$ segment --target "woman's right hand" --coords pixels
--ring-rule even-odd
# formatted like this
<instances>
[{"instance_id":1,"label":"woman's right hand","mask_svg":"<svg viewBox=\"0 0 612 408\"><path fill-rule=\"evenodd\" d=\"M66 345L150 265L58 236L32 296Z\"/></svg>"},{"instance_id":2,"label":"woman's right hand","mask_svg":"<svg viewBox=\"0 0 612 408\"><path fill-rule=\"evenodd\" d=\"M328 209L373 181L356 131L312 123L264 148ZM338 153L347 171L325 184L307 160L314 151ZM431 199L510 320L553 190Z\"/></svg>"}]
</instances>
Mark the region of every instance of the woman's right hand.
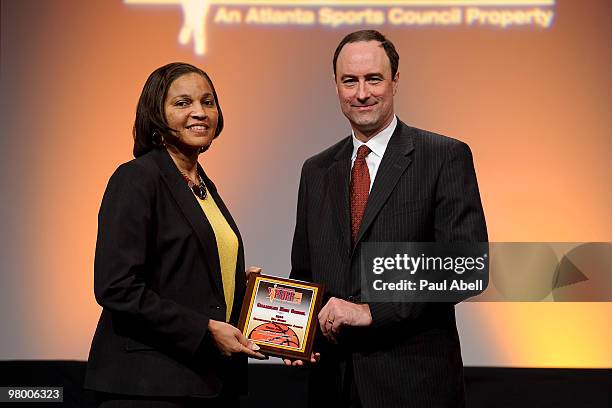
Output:
<instances>
[{"instance_id":1,"label":"woman's right hand","mask_svg":"<svg viewBox=\"0 0 612 408\"><path fill-rule=\"evenodd\" d=\"M283 361L285 365L290 366L302 366L306 363L305 362L304 360L296 359L297 360L288 359L284 358ZM317 363L320 359L320 353L311 352L310 363L313 363L311 364Z\"/></svg>"},{"instance_id":2,"label":"woman's right hand","mask_svg":"<svg viewBox=\"0 0 612 408\"><path fill-rule=\"evenodd\" d=\"M234 354L241 353L247 354L250 357L258 359L267 359L267 357L261 353L256 351L260 349L258 345L250 341L235 327L227 323L210 319L208 325L208 329L216 346L223 356L230 356Z\"/></svg>"}]
</instances>

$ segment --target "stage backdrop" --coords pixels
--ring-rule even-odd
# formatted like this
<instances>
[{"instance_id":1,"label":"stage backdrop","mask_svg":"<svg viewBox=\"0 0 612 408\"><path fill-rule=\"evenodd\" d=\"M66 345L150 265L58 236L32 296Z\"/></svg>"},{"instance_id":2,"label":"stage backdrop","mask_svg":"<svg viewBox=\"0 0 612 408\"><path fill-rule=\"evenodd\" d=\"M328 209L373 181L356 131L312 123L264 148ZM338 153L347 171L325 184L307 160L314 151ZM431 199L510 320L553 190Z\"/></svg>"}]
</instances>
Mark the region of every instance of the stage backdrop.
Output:
<instances>
[{"instance_id":1,"label":"stage backdrop","mask_svg":"<svg viewBox=\"0 0 612 408\"><path fill-rule=\"evenodd\" d=\"M350 128L340 111L333 85L331 58L338 41L348 32L363 28L378 28L394 41L401 56L397 114L406 123L463 140L472 147L491 241L612 241L612 118L610 114L612 82L612 3L606 0L480 1L163 1L1 0L1 186L0 359L85 359L100 310L93 297L93 261L98 207L108 179L118 165L131 159L133 122L136 102L146 77L156 68L173 60L194 63L209 72L218 91L226 122L225 130L201 160L231 209L245 239L247 264L262 265L266 273L287 276L300 169L304 160L348 134ZM472 303L456 307L466 365L541 367L612 367L612 305L604 303Z\"/></svg>"}]
</instances>

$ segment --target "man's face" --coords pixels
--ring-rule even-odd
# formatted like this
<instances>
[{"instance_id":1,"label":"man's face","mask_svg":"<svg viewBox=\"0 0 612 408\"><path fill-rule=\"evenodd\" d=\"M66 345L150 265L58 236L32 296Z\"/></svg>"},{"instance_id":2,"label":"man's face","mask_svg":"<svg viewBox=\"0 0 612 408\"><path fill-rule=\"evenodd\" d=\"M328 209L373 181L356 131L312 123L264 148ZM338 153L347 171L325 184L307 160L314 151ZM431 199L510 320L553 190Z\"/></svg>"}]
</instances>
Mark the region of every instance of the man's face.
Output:
<instances>
[{"instance_id":1,"label":"man's face","mask_svg":"<svg viewBox=\"0 0 612 408\"><path fill-rule=\"evenodd\" d=\"M342 111L349 121L358 139L366 141L386 127L392 120L394 113L393 98L396 92L399 79L399 72L392 79L390 61L379 41L375 41L348 43L342 48L336 63L336 88Z\"/></svg>"}]
</instances>

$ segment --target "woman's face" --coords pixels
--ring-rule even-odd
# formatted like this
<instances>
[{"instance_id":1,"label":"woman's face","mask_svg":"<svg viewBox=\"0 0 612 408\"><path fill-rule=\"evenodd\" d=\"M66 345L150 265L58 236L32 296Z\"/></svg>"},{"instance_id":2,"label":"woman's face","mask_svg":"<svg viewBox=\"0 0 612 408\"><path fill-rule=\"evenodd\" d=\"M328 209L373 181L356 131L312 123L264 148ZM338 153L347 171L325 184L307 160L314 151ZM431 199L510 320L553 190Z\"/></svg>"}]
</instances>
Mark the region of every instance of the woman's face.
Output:
<instances>
[{"instance_id":1,"label":"woman's face","mask_svg":"<svg viewBox=\"0 0 612 408\"><path fill-rule=\"evenodd\" d=\"M174 138L166 138L166 142L174 145L181 149L194 150L202 148L207 149L211 144L215 134L218 118L218 112L212 90L205 78L196 73L188 73L177 78L170 86L164 103L165 117L169 127L173 129Z\"/></svg>"}]
</instances>

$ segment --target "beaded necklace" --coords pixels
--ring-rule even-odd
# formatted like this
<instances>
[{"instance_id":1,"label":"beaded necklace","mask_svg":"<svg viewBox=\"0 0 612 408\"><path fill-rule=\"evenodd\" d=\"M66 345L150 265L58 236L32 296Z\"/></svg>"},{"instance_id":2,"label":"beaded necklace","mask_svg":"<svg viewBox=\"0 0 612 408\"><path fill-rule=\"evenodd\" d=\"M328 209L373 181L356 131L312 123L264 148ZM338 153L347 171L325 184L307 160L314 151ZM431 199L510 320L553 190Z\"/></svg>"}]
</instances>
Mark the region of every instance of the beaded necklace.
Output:
<instances>
[{"instance_id":1,"label":"beaded necklace","mask_svg":"<svg viewBox=\"0 0 612 408\"><path fill-rule=\"evenodd\" d=\"M206 199L207 195L207 190L206 186L202 177L198 171L199 184L194 183L185 173L181 172L183 178L187 183L189 187L196 196L202 200Z\"/></svg>"}]
</instances>

